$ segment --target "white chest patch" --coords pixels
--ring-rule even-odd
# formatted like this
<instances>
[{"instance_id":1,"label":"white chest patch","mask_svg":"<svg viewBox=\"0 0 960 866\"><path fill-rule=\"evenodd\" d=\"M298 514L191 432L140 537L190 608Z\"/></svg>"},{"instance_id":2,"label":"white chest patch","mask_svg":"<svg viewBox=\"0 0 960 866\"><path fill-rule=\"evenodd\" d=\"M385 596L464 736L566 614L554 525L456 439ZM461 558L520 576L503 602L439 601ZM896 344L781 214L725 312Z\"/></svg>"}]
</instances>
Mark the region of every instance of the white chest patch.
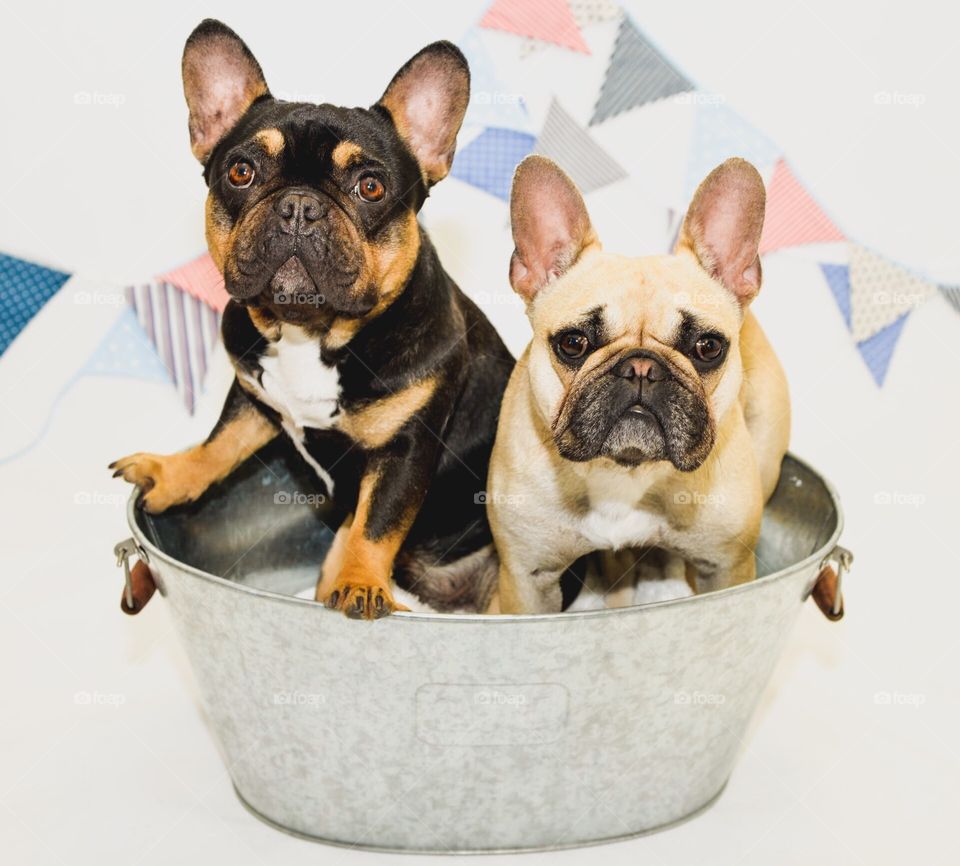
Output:
<instances>
[{"instance_id":1,"label":"white chest patch","mask_svg":"<svg viewBox=\"0 0 960 866\"><path fill-rule=\"evenodd\" d=\"M244 373L238 373L259 399L281 415L284 430L296 444L302 455L327 485L329 493L333 495L333 483L328 473L307 453L303 443L305 428L328 429L335 427L340 393L339 375L335 366L325 364L320 357L320 347L318 338L307 333L300 327L284 323L279 340L269 342L258 362L263 370L259 379Z\"/></svg>"},{"instance_id":2,"label":"white chest patch","mask_svg":"<svg viewBox=\"0 0 960 866\"><path fill-rule=\"evenodd\" d=\"M580 531L599 549L609 549L618 550L627 547L654 545L662 540L667 528L667 522L662 516L653 512L637 508L636 503L641 499L647 484L628 477L621 472L600 470L592 473L587 482L587 490L590 502L589 510L580 522Z\"/></svg>"}]
</instances>

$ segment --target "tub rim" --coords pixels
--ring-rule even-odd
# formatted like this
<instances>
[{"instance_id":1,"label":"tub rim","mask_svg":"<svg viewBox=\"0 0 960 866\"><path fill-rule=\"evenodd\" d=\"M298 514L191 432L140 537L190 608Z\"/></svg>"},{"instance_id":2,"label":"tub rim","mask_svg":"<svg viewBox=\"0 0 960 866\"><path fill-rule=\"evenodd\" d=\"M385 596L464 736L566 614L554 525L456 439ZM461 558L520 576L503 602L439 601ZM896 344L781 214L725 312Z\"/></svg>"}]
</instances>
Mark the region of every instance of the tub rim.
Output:
<instances>
[{"instance_id":1,"label":"tub rim","mask_svg":"<svg viewBox=\"0 0 960 866\"><path fill-rule=\"evenodd\" d=\"M811 554L787 567L749 582L698 595L688 596L623 607L569 612L530 614L444 613L414 611L398 611L380 621L435 621L452 623L562 621L626 615L637 611L706 601L710 599L724 598L781 580L826 561L836 547L844 527L844 517L839 495L833 484L809 463L788 451L785 455L815 476L827 491L836 514L836 525L828 540ZM328 609L318 601L244 585L216 575L175 559L152 543L138 523L136 503L139 493L135 487L127 503L127 522L137 546L147 554L146 561L150 566L154 558L192 577L204 580L220 587L278 602L315 607L324 614L343 619L342 613Z\"/></svg>"}]
</instances>

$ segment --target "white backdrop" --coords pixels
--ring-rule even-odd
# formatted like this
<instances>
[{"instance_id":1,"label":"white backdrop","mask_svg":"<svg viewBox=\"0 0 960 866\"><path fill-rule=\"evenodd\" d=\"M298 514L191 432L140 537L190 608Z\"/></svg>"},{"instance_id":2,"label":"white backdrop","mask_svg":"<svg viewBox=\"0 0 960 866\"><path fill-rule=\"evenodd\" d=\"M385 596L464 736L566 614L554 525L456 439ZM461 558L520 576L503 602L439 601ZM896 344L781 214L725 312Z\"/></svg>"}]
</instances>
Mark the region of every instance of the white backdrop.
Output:
<instances>
[{"instance_id":1,"label":"white backdrop","mask_svg":"<svg viewBox=\"0 0 960 866\"><path fill-rule=\"evenodd\" d=\"M960 721L957 553L957 363L960 358L960 317L938 296L909 318L883 390L872 384L816 265L805 255L788 252L769 256L757 312L787 367L795 402L793 448L837 484L847 511L845 542L857 555L843 623L831 626L811 607L803 615L756 720L729 788L712 811L681 829L603 850L613 862L807 864L949 862L959 757L954 734ZM205 435L216 416L228 373L221 358L196 418L187 418L172 387L108 379L83 379L67 393L39 445L15 462L0 465L0 615L4 708L0 724L0 858L17 863L315 862L318 857L372 863L377 855L319 849L268 830L237 804L194 700L192 680L161 601L133 620L116 610L121 580L109 557L112 544L125 536L122 484L108 480L107 462L134 449L177 449ZM481 12L483 3L314 3L305 10L235 1L198 6L30 3L6 6L0 14L0 67L4 74L0 250L113 284L144 278L194 256L202 247L203 180L189 150L178 68L183 39L202 16L222 17L249 42L276 95L368 105L404 59L429 40L459 37ZM844 230L876 250L943 281L960 282L955 202L960 194L960 126L955 105L957 23L935 2L875 4L867 14L822 0L777 4L743 1L723 4L627 4L638 22L694 80L723 97L782 147L806 184ZM424 213L445 261L466 290L483 299L515 350L526 340L526 324L508 298L502 207L480 191L449 180L436 189ZM66 362L63 349L88 322L79 315L41 352L22 362L20 378L2 383L0 430L29 432L49 401L42 378ZM606 205L600 192L590 204L611 245L631 252L631 210ZM550 862L586 863L597 851L552 854Z\"/></svg>"}]
</instances>

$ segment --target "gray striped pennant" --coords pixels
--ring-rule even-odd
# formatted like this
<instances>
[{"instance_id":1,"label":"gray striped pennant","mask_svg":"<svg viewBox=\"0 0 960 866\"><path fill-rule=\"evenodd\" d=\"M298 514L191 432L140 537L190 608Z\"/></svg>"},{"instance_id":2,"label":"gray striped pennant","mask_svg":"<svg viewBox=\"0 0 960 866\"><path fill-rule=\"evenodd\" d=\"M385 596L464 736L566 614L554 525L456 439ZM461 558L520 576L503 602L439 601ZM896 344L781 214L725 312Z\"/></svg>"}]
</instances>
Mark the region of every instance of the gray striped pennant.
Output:
<instances>
[{"instance_id":1,"label":"gray striped pennant","mask_svg":"<svg viewBox=\"0 0 960 866\"><path fill-rule=\"evenodd\" d=\"M545 122L534 148L535 152L549 157L568 173L574 182L584 194L628 177L627 171L599 146L586 130L578 124L560 105L554 97L551 103Z\"/></svg>"},{"instance_id":2,"label":"gray striped pennant","mask_svg":"<svg viewBox=\"0 0 960 866\"><path fill-rule=\"evenodd\" d=\"M668 62L647 40L628 17L624 16L616 39L611 58L590 125L595 125L623 112L673 95L694 90L694 85Z\"/></svg>"}]
</instances>

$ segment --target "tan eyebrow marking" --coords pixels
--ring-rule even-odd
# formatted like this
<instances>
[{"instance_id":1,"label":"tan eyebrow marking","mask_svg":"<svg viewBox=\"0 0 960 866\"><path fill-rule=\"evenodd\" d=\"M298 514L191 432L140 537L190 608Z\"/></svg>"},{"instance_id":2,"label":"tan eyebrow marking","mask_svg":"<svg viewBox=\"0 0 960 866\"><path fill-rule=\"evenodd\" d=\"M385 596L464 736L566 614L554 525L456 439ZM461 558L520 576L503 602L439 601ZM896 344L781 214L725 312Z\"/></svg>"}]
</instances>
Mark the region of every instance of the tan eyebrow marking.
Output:
<instances>
[{"instance_id":1,"label":"tan eyebrow marking","mask_svg":"<svg viewBox=\"0 0 960 866\"><path fill-rule=\"evenodd\" d=\"M254 140L262 147L269 156L276 157L283 150L285 143L283 135L278 128L269 128L259 132L254 136Z\"/></svg>"},{"instance_id":2,"label":"tan eyebrow marking","mask_svg":"<svg viewBox=\"0 0 960 866\"><path fill-rule=\"evenodd\" d=\"M360 146L353 142L344 140L337 144L332 153L332 158L335 165L344 170L359 161L362 155L362 150Z\"/></svg>"}]
</instances>

